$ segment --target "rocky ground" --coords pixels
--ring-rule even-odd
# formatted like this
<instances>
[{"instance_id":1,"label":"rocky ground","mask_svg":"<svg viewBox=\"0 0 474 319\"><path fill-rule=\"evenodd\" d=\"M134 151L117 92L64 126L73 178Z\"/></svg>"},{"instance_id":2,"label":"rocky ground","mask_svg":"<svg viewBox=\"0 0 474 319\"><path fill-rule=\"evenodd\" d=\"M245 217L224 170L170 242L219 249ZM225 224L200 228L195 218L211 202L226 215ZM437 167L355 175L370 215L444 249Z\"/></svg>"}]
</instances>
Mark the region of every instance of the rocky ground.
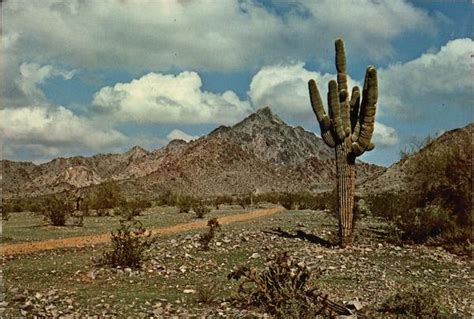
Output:
<instances>
[{"instance_id":1,"label":"rocky ground","mask_svg":"<svg viewBox=\"0 0 474 319\"><path fill-rule=\"evenodd\" d=\"M34 315L47 317L80 318L87 316L94 318L127 317L131 318L206 317L269 317L258 309L242 309L233 305L231 298L235 293L237 282L228 280L227 276L236 266L245 265L262 269L264 262L277 252L287 251L295 258L315 270L322 270L320 278L313 278L312 282L332 300L342 303L357 300L362 304L361 314L370 317L387 317L377 311L385 299L397 292L405 290L414 285L431 288L437 292L438 302L451 314L463 317L473 315L470 306L472 281L470 274L471 262L439 249L417 246L396 246L387 241L389 226L379 220L368 218L359 221L355 248L341 250L331 245L337 228L337 221L325 212L299 211L287 211L273 216L247 222L224 226L212 243L210 251L201 251L199 242L200 230L157 239L148 255L148 259L140 269L96 267L90 257L98 257L106 247L61 250L4 258L4 299L0 306L1 315L6 317L21 316L29 317Z\"/></svg>"}]
</instances>

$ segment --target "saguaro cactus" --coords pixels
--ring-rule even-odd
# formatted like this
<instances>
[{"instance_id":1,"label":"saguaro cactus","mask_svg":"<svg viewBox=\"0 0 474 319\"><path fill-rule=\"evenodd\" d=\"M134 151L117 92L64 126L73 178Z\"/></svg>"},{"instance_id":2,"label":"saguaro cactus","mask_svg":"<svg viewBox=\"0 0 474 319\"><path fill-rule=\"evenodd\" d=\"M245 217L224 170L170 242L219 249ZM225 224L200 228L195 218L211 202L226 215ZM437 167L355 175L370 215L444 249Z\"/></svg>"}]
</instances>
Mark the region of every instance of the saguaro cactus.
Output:
<instances>
[{"instance_id":1,"label":"saguaro cactus","mask_svg":"<svg viewBox=\"0 0 474 319\"><path fill-rule=\"evenodd\" d=\"M309 91L311 104L320 126L322 138L328 146L335 148L337 179L337 188L340 246L345 247L352 244L353 217L355 179L355 158L373 149L374 145L371 140L374 129L374 124L378 91L376 69L372 66L367 67L361 98L359 89L356 85L349 96L346 71L346 64L343 40L339 38L335 42L336 57L337 81L333 80L329 82L329 90L327 95L329 116L325 112L317 86L313 78L309 82Z\"/></svg>"}]
</instances>

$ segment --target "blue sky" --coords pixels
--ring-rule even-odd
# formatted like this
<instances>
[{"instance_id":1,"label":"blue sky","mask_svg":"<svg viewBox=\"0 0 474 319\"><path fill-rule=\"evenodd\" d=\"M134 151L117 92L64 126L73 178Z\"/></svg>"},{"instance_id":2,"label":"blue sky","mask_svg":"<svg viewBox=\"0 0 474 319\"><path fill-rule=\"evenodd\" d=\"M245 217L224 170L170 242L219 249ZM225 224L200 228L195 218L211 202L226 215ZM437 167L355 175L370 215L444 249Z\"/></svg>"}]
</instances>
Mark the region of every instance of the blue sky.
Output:
<instances>
[{"instance_id":1,"label":"blue sky","mask_svg":"<svg viewBox=\"0 0 474 319\"><path fill-rule=\"evenodd\" d=\"M472 72L474 50L471 19L473 6L469 1L403 1L338 0L298 1L244 0L239 1L117 0L103 1L13 0L2 3L2 48L4 85L0 88L2 118L3 158L43 162L59 156L85 155L123 151L137 144L151 150L165 145L173 138L191 139L206 134L216 126L236 123L255 110L268 105L282 118L292 125L299 125L318 134L319 129L309 104L307 81L314 77L324 94L329 80L334 78L334 38L344 37L351 85L361 85L367 65L372 64L377 68L379 77L379 98L374 139L377 149L363 156L363 160L388 166L399 159L399 151L415 138L422 139L472 122L473 83Z\"/></svg>"}]
</instances>

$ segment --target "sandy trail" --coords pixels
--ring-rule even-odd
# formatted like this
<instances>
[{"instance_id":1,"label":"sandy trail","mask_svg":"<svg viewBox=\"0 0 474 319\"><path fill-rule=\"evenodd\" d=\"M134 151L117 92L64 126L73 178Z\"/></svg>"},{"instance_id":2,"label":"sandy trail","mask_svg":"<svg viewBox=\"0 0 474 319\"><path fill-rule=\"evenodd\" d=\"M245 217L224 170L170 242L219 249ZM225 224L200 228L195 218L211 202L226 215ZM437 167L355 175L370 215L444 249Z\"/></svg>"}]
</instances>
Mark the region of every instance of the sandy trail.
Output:
<instances>
[{"instance_id":1,"label":"sandy trail","mask_svg":"<svg viewBox=\"0 0 474 319\"><path fill-rule=\"evenodd\" d=\"M102 244L110 241L110 233L104 234L72 237L61 239L57 239L47 240L5 245L0 245L0 253L3 255L15 255L33 253L33 252L63 248L94 246L92 245ZM220 224L225 225L250 220L275 214L283 210L282 208L271 208L267 209L260 209L245 213L218 218ZM192 222L179 224L171 226L151 229L153 236L165 235L178 233L196 229L207 228L207 220L199 220Z\"/></svg>"}]
</instances>

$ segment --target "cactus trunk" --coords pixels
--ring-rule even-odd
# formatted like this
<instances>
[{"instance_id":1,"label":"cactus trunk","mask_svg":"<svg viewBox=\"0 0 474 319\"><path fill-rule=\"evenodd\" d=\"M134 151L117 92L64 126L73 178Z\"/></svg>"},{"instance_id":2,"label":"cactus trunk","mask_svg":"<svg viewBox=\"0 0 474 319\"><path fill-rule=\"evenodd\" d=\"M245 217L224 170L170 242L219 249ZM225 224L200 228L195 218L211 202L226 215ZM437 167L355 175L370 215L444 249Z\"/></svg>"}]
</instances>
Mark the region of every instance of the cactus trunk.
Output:
<instances>
[{"instance_id":1,"label":"cactus trunk","mask_svg":"<svg viewBox=\"0 0 474 319\"><path fill-rule=\"evenodd\" d=\"M337 204L339 224L340 247L344 247L352 245L353 212L354 202L355 178L355 158L351 153L350 146L349 148L347 142L339 144L335 147L336 159L337 185L337 196L338 200Z\"/></svg>"},{"instance_id":2,"label":"cactus trunk","mask_svg":"<svg viewBox=\"0 0 474 319\"><path fill-rule=\"evenodd\" d=\"M336 158L338 209L339 224L340 246L344 247L352 245L353 215L355 184L355 158L375 148L371 140L374 129L376 106L378 94L377 75L375 68L371 66L367 67L361 99L359 87L354 87L350 96L347 82L345 52L342 39L335 39L337 81L331 80L328 85L328 105L329 117L326 113L315 81L311 79L308 84L311 104L320 126L322 138L329 147L335 148Z\"/></svg>"}]
</instances>

